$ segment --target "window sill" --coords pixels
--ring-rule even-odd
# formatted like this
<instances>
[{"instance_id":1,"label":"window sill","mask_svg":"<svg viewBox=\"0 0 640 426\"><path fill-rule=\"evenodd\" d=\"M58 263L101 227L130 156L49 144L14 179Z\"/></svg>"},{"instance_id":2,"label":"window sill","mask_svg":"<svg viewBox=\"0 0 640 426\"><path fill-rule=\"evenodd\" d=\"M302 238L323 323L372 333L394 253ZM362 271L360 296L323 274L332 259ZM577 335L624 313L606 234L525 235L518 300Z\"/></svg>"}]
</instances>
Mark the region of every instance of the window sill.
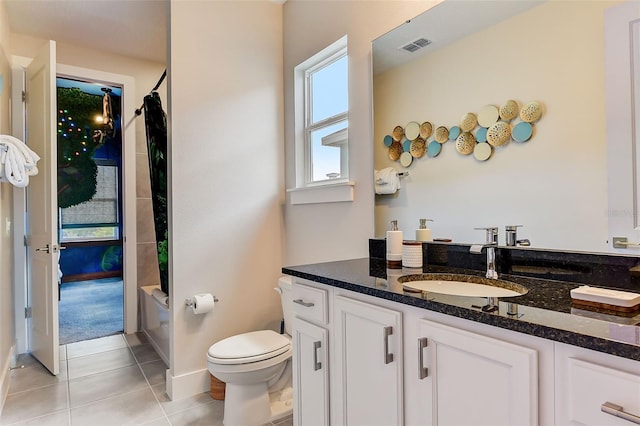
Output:
<instances>
[{"instance_id":1,"label":"window sill","mask_svg":"<svg viewBox=\"0 0 640 426\"><path fill-rule=\"evenodd\" d=\"M292 205L321 203L344 202L348 202L353 201L354 197L353 190L355 183L351 181L332 184L327 184L309 187L289 189L287 191L290 196L290 202Z\"/></svg>"}]
</instances>

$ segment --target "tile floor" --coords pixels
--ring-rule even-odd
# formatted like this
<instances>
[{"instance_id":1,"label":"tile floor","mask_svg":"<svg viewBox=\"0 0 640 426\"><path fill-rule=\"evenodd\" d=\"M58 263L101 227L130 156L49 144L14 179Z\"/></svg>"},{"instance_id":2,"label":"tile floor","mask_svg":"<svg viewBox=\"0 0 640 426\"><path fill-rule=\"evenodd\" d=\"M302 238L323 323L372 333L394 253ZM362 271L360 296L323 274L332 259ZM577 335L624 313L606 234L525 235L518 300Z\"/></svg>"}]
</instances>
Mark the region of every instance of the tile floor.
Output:
<instances>
[{"instance_id":1,"label":"tile floor","mask_svg":"<svg viewBox=\"0 0 640 426\"><path fill-rule=\"evenodd\" d=\"M11 385L0 419L0 425L79 426L150 425L222 425L224 403L211 398L207 392L186 399L171 401L165 393L165 365L143 334L117 335L60 346L60 374L54 377L40 364L29 355L20 355L17 364L25 366L11 371ZM290 417L277 422L276 426L291 426L293 421Z\"/></svg>"}]
</instances>

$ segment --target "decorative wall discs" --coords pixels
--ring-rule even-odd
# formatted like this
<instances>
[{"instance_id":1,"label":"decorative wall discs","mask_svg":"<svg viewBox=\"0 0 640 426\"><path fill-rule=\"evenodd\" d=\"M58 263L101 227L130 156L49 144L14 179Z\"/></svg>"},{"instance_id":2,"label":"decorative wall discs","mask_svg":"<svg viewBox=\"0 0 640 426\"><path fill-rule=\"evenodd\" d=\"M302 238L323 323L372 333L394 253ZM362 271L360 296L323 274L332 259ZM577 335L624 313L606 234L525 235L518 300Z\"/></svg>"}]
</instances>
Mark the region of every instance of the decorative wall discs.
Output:
<instances>
[{"instance_id":1,"label":"decorative wall discs","mask_svg":"<svg viewBox=\"0 0 640 426\"><path fill-rule=\"evenodd\" d=\"M505 144L509 139L511 135L510 127L508 123L500 121L490 127L487 132L487 142L493 146L500 146Z\"/></svg>"},{"instance_id":2,"label":"decorative wall discs","mask_svg":"<svg viewBox=\"0 0 640 426\"><path fill-rule=\"evenodd\" d=\"M402 146L400 142L394 141L389 148L388 155L390 160L395 161L397 161L402 153Z\"/></svg>"},{"instance_id":3,"label":"decorative wall discs","mask_svg":"<svg viewBox=\"0 0 640 426\"><path fill-rule=\"evenodd\" d=\"M480 161L485 161L489 159L493 151L493 149L491 145L487 143L479 143L475 145L473 153L475 158Z\"/></svg>"},{"instance_id":4,"label":"decorative wall discs","mask_svg":"<svg viewBox=\"0 0 640 426\"><path fill-rule=\"evenodd\" d=\"M405 127L405 136L408 140L412 141L416 139L419 135L420 133L420 125L416 122L409 122Z\"/></svg>"},{"instance_id":5,"label":"decorative wall discs","mask_svg":"<svg viewBox=\"0 0 640 426\"><path fill-rule=\"evenodd\" d=\"M484 127L480 127L476 132L475 136L477 142L486 142L487 140L487 131L488 129Z\"/></svg>"},{"instance_id":6,"label":"decorative wall discs","mask_svg":"<svg viewBox=\"0 0 640 426\"><path fill-rule=\"evenodd\" d=\"M460 129L464 132L469 132L474 129L478 122L477 119L476 115L473 113L467 113L461 118L460 125Z\"/></svg>"},{"instance_id":7,"label":"decorative wall discs","mask_svg":"<svg viewBox=\"0 0 640 426\"><path fill-rule=\"evenodd\" d=\"M448 131L447 127L444 126L440 126L436 129L435 134L435 140L440 143L446 143L448 140L449 131Z\"/></svg>"},{"instance_id":8,"label":"decorative wall discs","mask_svg":"<svg viewBox=\"0 0 640 426\"><path fill-rule=\"evenodd\" d=\"M433 131L433 126L430 122L426 121L421 124L420 129L420 137L422 138L426 141L431 135Z\"/></svg>"},{"instance_id":9,"label":"decorative wall discs","mask_svg":"<svg viewBox=\"0 0 640 426\"><path fill-rule=\"evenodd\" d=\"M383 140L385 146L388 147L393 143L393 139L392 136L388 135L386 135Z\"/></svg>"},{"instance_id":10,"label":"decorative wall discs","mask_svg":"<svg viewBox=\"0 0 640 426\"><path fill-rule=\"evenodd\" d=\"M403 152L400 157L400 164L404 167L409 167L411 164L413 160L413 156L408 152Z\"/></svg>"},{"instance_id":11,"label":"decorative wall discs","mask_svg":"<svg viewBox=\"0 0 640 426\"><path fill-rule=\"evenodd\" d=\"M487 105L482 107L477 116L478 124L483 127L487 128L494 124L498 120L499 114L498 108L492 105Z\"/></svg>"},{"instance_id":12,"label":"decorative wall discs","mask_svg":"<svg viewBox=\"0 0 640 426\"><path fill-rule=\"evenodd\" d=\"M438 156L440 153L443 145L436 141L431 141L428 145L427 149L427 153L428 157L433 157L431 158Z\"/></svg>"},{"instance_id":13,"label":"decorative wall discs","mask_svg":"<svg viewBox=\"0 0 640 426\"><path fill-rule=\"evenodd\" d=\"M536 121L541 117L542 111L541 105L537 102L534 101L527 104L520 110L520 117L523 122L528 122L530 123Z\"/></svg>"},{"instance_id":14,"label":"decorative wall discs","mask_svg":"<svg viewBox=\"0 0 640 426\"><path fill-rule=\"evenodd\" d=\"M402 139L404 135L404 129L400 126L396 126L393 131L392 134L393 139L398 142L400 142Z\"/></svg>"},{"instance_id":15,"label":"decorative wall discs","mask_svg":"<svg viewBox=\"0 0 640 426\"><path fill-rule=\"evenodd\" d=\"M451 140L456 140L460 134L461 133L461 129L457 126L452 126L449 130L448 139Z\"/></svg>"},{"instance_id":16,"label":"decorative wall discs","mask_svg":"<svg viewBox=\"0 0 640 426\"><path fill-rule=\"evenodd\" d=\"M460 134L456 141L456 150L460 153L464 155L468 155L472 153L476 144L476 140L473 134L469 132L465 132Z\"/></svg>"},{"instance_id":17,"label":"decorative wall discs","mask_svg":"<svg viewBox=\"0 0 640 426\"><path fill-rule=\"evenodd\" d=\"M529 140L532 136L533 128L531 124L527 122L520 122L513 128L512 133L512 138L517 142L525 142Z\"/></svg>"},{"instance_id":18,"label":"decorative wall discs","mask_svg":"<svg viewBox=\"0 0 640 426\"><path fill-rule=\"evenodd\" d=\"M509 121L518 116L519 107L517 102L513 100L508 100L500 107L499 114L500 118L505 121Z\"/></svg>"},{"instance_id":19,"label":"decorative wall discs","mask_svg":"<svg viewBox=\"0 0 640 426\"><path fill-rule=\"evenodd\" d=\"M408 152L410 151L411 141L409 140L405 140L402 144L403 152Z\"/></svg>"},{"instance_id":20,"label":"decorative wall discs","mask_svg":"<svg viewBox=\"0 0 640 426\"><path fill-rule=\"evenodd\" d=\"M417 138L411 142L410 151L409 151L414 158L421 158L424 154L426 150L426 145L425 140L419 137Z\"/></svg>"}]
</instances>

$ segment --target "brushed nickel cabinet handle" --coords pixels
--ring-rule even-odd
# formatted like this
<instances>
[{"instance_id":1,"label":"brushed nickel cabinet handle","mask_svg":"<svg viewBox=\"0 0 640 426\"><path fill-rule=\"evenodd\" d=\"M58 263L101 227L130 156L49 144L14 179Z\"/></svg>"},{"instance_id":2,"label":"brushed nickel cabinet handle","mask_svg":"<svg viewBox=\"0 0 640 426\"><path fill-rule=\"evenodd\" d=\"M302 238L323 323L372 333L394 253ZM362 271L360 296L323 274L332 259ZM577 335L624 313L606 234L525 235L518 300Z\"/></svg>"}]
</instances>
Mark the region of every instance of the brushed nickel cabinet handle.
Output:
<instances>
[{"instance_id":1,"label":"brushed nickel cabinet handle","mask_svg":"<svg viewBox=\"0 0 640 426\"><path fill-rule=\"evenodd\" d=\"M314 303L312 302L304 302L304 300L302 299L296 299L292 301L295 303L301 305L305 307L313 307L314 305Z\"/></svg>"},{"instance_id":2,"label":"brushed nickel cabinet handle","mask_svg":"<svg viewBox=\"0 0 640 426\"><path fill-rule=\"evenodd\" d=\"M424 356L423 351L427 346L427 338L423 337L418 339L418 376L420 380L424 379L424 378L428 377L428 368L424 367Z\"/></svg>"},{"instance_id":3,"label":"brushed nickel cabinet handle","mask_svg":"<svg viewBox=\"0 0 640 426\"><path fill-rule=\"evenodd\" d=\"M389 352L389 339L388 339L393 333L393 327L391 326L387 326L383 328L383 334L384 356L384 363L387 364L393 362L394 358L393 354Z\"/></svg>"},{"instance_id":4,"label":"brushed nickel cabinet handle","mask_svg":"<svg viewBox=\"0 0 640 426\"><path fill-rule=\"evenodd\" d=\"M314 355L313 359L314 367L314 371L320 370L322 367L322 363L318 361L318 351L321 347L321 341L316 341L313 343L314 349Z\"/></svg>"},{"instance_id":5,"label":"brushed nickel cabinet handle","mask_svg":"<svg viewBox=\"0 0 640 426\"><path fill-rule=\"evenodd\" d=\"M608 414L612 415L636 424L640 424L640 417L630 413L624 411L623 407L608 401L601 405L601 411Z\"/></svg>"}]
</instances>

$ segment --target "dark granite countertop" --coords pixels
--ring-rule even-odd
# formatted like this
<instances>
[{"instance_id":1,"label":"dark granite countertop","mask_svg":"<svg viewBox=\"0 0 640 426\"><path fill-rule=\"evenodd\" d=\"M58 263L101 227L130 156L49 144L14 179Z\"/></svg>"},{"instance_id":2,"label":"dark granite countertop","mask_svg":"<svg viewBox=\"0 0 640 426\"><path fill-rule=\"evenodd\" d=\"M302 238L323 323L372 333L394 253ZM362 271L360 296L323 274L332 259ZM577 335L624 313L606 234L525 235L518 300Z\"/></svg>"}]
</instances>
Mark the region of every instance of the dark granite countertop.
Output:
<instances>
[{"instance_id":1,"label":"dark granite countertop","mask_svg":"<svg viewBox=\"0 0 640 426\"><path fill-rule=\"evenodd\" d=\"M386 269L385 260L373 258L363 258L350 260L284 267L281 272L289 275L364 294L526 334L640 361L640 313L622 315L604 311L594 311L574 308L571 303L570 290L581 285L577 283L502 274L501 279L514 282L528 288L528 294L510 298L500 298L498 312L484 312L479 308L486 304L486 298L462 297L431 293L411 293L404 290L398 278L403 275L426 272L453 273L482 276L481 271L439 266L429 266L422 270L408 269Z\"/></svg>"}]
</instances>

